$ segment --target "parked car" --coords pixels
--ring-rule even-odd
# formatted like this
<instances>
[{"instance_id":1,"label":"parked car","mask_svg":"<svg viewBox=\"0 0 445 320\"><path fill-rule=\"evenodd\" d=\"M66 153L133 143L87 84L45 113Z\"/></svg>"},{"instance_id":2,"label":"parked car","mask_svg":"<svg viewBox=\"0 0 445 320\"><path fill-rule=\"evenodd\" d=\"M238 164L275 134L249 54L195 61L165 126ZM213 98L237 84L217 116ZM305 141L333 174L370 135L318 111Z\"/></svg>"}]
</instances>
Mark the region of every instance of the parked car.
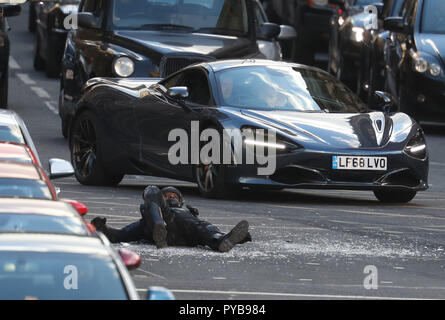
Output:
<instances>
[{"instance_id":1,"label":"parked car","mask_svg":"<svg viewBox=\"0 0 445 320\"><path fill-rule=\"evenodd\" d=\"M71 234L89 236L96 230L87 224L70 203L62 201L44 200L40 199L8 198L4 198L3 187L2 183L2 193L0 196L0 233L10 232L25 233Z\"/></svg>"},{"instance_id":2,"label":"parked car","mask_svg":"<svg viewBox=\"0 0 445 320\"><path fill-rule=\"evenodd\" d=\"M133 269L138 267L141 261L139 256L129 251L116 252L104 236L66 235L42 233L2 233L0 235L0 299L5 300L138 300L139 296L129 273L127 269Z\"/></svg>"},{"instance_id":3,"label":"parked car","mask_svg":"<svg viewBox=\"0 0 445 320\"><path fill-rule=\"evenodd\" d=\"M294 61L309 65L315 65L318 63L325 63L325 56L328 51L328 46L330 34L330 20L332 15L335 11L335 5L330 5L328 0L262 0L264 7L265 5L267 15L272 22L285 24L293 26L297 32L297 36L295 39L281 42L283 49L283 56L286 61Z\"/></svg>"},{"instance_id":4,"label":"parked car","mask_svg":"<svg viewBox=\"0 0 445 320\"><path fill-rule=\"evenodd\" d=\"M106 1L90 0L83 0L79 8L78 21L79 29L69 31L62 63L62 73L59 100L59 112L62 122L62 134L67 137L71 120L74 114L74 106L82 95L83 85L90 79L96 77L165 77L188 65L199 62L225 58L262 58L281 59L280 47L276 40L295 36L295 29L268 23L258 0L216 0L209 2L194 0L185 2L177 0L141 1L133 0L129 1L115 0Z\"/></svg>"},{"instance_id":5,"label":"parked car","mask_svg":"<svg viewBox=\"0 0 445 320\"><path fill-rule=\"evenodd\" d=\"M373 92L385 90L385 67L384 58L385 44L388 43L390 32L383 29L383 22L385 18L393 16L398 16L402 6L405 0L388 0L384 2L382 12L378 18L378 28L366 30L364 32L362 49L360 55L360 66L357 84L357 93L363 100L371 101Z\"/></svg>"},{"instance_id":6,"label":"parked car","mask_svg":"<svg viewBox=\"0 0 445 320\"><path fill-rule=\"evenodd\" d=\"M329 54L328 71L334 75L340 80L349 86L353 91L357 91L357 84L360 67L360 60L364 40L365 26L371 22L372 14L364 11L365 7L369 5L375 5L381 13L382 5L379 0L331 0L332 3L340 4L340 8L333 16L331 22L331 35L329 45Z\"/></svg>"},{"instance_id":7,"label":"parked car","mask_svg":"<svg viewBox=\"0 0 445 320\"><path fill-rule=\"evenodd\" d=\"M160 81L151 79L127 80L95 78L88 82L83 99L77 107L70 138L71 157L77 180L84 185L117 185L125 174L154 175L196 182L202 195L210 197L224 196L228 191L243 187L282 188L323 188L372 190L382 202L410 202L418 192L428 188L428 152L423 132L419 125L407 115L399 113L391 97L380 92L376 94L376 102L369 108L343 84L323 70L302 65L264 60L229 60L197 64L186 68ZM196 165L188 159L186 163L172 164L169 159L171 147L177 142L168 138L173 129L182 129L191 137L192 121L198 121L200 130L211 128L221 131L225 128L236 128L244 132L260 129L276 131L277 156L275 173L265 176L258 175L256 165L210 165L200 162ZM339 166L338 159L357 166ZM232 90L226 89L226 78L232 81ZM376 160L383 166L377 167L370 164ZM225 100L224 95L230 95L230 100ZM248 143L255 145L255 138Z\"/></svg>"},{"instance_id":8,"label":"parked car","mask_svg":"<svg viewBox=\"0 0 445 320\"><path fill-rule=\"evenodd\" d=\"M445 103L444 87L445 79L445 36L445 1L406 0L402 7L399 17L389 17L385 19L384 24L385 29L391 32L386 50L385 61L386 89L399 99L400 109L421 122L435 124L443 124L445 120L445 111L443 107Z\"/></svg>"},{"instance_id":9,"label":"parked car","mask_svg":"<svg viewBox=\"0 0 445 320\"><path fill-rule=\"evenodd\" d=\"M17 143L27 145L31 150L37 161L37 164L41 165L38 153L30 134L23 120L18 114L13 111L7 110L0 110L0 141L5 141Z\"/></svg>"},{"instance_id":10,"label":"parked car","mask_svg":"<svg viewBox=\"0 0 445 320\"><path fill-rule=\"evenodd\" d=\"M79 6L80 0L61 0L57 1L43 2L41 1L36 3L33 8L36 21L36 29L34 53L34 68L37 70L45 70L47 77L55 77L59 76L61 68L61 62L65 46L68 30L64 25L65 18L72 14L76 14Z\"/></svg>"},{"instance_id":11,"label":"parked car","mask_svg":"<svg viewBox=\"0 0 445 320\"><path fill-rule=\"evenodd\" d=\"M0 141L0 160L5 161L14 161L27 163L39 165L38 161L29 147L23 144L12 142L8 142Z\"/></svg>"},{"instance_id":12,"label":"parked car","mask_svg":"<svg viewBox=\"0 0 445 320\"><path fill-rule=\"evenodd\" d=\"M10 49L10 43L8 35L9 27L7 21L7 17L16 16L20 14L21 10L20 5L0 4L0 7L4 14L0 18L0 108L7 108L8 102L9 65Z\"/></svg>"}]
</instances>

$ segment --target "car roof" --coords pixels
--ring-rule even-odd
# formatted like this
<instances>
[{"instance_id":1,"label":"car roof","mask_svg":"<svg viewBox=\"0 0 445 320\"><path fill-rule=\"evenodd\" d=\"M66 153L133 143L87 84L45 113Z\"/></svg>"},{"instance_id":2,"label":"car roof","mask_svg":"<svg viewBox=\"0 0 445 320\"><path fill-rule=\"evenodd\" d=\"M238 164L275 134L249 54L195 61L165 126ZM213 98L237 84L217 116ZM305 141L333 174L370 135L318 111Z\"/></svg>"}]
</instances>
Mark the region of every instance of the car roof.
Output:
<instances>
[{"instance_id":1,"label":"car roof","mask_svg":"<svg viewBox=\"0 0 445 320\"><path fill-rule=\"evenodd\" d=\"M99 237L87 236L65 235L54 234L12 233L0 233L0 252L5 251L15 251L43 253L62 253L85 254L94 254L94 256L103 255L110 256L110 250L102 241Z\"/></svg>"},{"instance_id":2,"label":"car roof","mask_svg":"<svg viewBox=\"0 0 445 320\"><path fill-rule=\"evenodd\" d=\"M7 110L1 110L0 108L0 126L19 126L15 117L15 113L11 111Z\"/></svg>"},{"instance_id":3,"label":"car roof","mask_svg":"<svg viewBox=\"0 0 445 320\"><path fill-rule=\"evenodd\" d=\"M15 143L0 141L0 160L11 160L25 162L30 163L34 162L34 161L30 153L25 145L23 145Z\"/></svg>"},{"instance_id":4,"label":"car roof","mask_svg":"<svg viewBox=\"0 0 445 320\"><path fill-rule=\"evenodd\" d=\"M39 169L35 164L31 163L26 163L14 161L6 161L0 159L0 178L11 178L31 180L43 180L42 175Z\"/></svg>"},{"instance_id":5,"label":"car roof","mask_svg":"<svg viewBox=\"0 0 445 320\"><path fill-rule=\"evenodd\" d=\"M78 214L71 205L63 201L46 200L36 199L27 199L5 198L0 198L0 214L29 214L42 215L62 217L71 217L80 218Z\"/></svg>"}]
</instances>

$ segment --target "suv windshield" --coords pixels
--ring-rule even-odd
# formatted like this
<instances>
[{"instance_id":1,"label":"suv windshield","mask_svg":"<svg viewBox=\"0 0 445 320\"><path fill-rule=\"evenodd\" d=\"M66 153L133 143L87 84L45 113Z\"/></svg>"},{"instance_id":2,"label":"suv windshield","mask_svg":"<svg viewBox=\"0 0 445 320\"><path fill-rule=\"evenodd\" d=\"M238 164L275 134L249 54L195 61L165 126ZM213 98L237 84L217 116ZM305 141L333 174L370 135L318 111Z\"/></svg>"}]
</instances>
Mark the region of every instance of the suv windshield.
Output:
<instances>
[{"instance_id":1,"label":"suv windshield","mask_svg":"<svg viewBox=\"0 0 445 320\"><path fill-rule=\"evenodd\" d=\"M422 33L428 33L445 34L445 0L425 0L423 8L422 19Z\"/></svg>"},{"instance_id":2,"label":"suv windshield","mask_svg":"<svg viewBox=\"0 0 445 320\"><path fill-rule=\"evenodd\" d=\"M182 30L193 32L213 33L233 35L246 35L248 32L248 18L245 0L114 0L112 16L114 26L120 29L149 29L157 30L161 29Z\"/></svg>"},{"instance_id":3,"label":"suv windshield","mask_svg":"<svg viewBox=\"0 0 445 320\"><path fill-rule=\"evenodd\" d=\"M331 76L321 71L288 67L266 66L252 66L250 67L242 67L223 70L216 73L218 84L223 105L248 109L267 110L275 111L276 110L310 112L331 112L352 113L363 112L367 110L366 106L344 85Z\"/></svg>"}]
</instances>

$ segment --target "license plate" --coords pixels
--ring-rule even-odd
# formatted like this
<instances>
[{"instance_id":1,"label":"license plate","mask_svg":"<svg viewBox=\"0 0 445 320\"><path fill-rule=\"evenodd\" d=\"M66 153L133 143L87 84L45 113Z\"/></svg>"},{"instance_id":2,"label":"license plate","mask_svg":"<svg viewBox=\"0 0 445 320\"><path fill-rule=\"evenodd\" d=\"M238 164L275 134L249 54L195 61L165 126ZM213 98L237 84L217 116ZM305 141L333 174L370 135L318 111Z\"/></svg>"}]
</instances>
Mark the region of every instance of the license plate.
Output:
<instances>
[{"instance_id":1,"label":"license plate","mask_svg":"<svg viewBox=\"0 0 445 320\"><path fill-rule=\"evenodd\" d=\"M386 171L387 169L387 157L370 157L348 156L333 156L332 168L335 170L365 170Z\"/></svg>"}]
</instances>

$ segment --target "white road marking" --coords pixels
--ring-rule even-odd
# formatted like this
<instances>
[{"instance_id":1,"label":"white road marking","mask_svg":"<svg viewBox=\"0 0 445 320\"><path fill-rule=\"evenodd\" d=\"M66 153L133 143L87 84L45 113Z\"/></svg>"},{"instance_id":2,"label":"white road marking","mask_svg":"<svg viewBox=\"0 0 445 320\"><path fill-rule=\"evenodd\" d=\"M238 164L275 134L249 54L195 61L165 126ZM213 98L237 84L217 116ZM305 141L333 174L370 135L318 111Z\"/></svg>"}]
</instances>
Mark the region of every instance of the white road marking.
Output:
<instances>
[{"instance_id":1,"label":"white road marking","mask_svg":"<svg viewBox=\"0 0 445 320\"><path fill-rule=\"evenodd\" d=\"M434 162L430 162L430 165L437 166L444 166L445 168L445 163Z\"/></svg>"},{"instance_id":2,"label":"white road marking","mask_svg":"<svg viewBox=\"0 0 445 320\"><path fill-rule=\"evenodd\" d=\"M31 87L31 90L35 93L41 98L49 99L50 97L50 96L47 91L40 87Z\"/></svg>"},{"instance_id":3,"label":"white road marking","mask_svg":"<svg viewBox=\"0 0 445 320\"><path fill-rule=\"evenodd\" d=\"M188 290L170 289L171 292L176 293L203 294L237 295L258 296L292 297L297 298L311 298L338 299L348 299L371 300L426 300L427 298L420 299L420 298L393 297L377 296L370 296L348 295L340 295L318 294L307 294L285 293L258 292L227 291L195 290ZM146 292L148 289L137 289L138 292Z\"/></svg>"},{"instance_id":4,"label":"white road marking","mask_svg":"<svg viewBox=\"0 0 445 320\"><path fill-rule=\"evenodd\" d=\"M223 277L213 277L213 280L227 280L227 278Z\"/></svg>"},{"instance_id":5,"label":"white road marking","mask_svg":"<svg viewBox=\"0 0 445 320\"><path fill-rule=\"evenodd\" d=\"M9 67L12 69L17 69L15 70L21 69L20 65L17 62L12 56L10 56L9 61Z\"/></svg>"},{"instance_id":6,"label":"white road marking","mask_svg":"<svg viewBox=\"0 0 445 320\"><path fill-rule=\"evenodd\" d=\"M18 73L17 76L25 85L34 85L37 83L32 79L30 78L28 74L24 73Z\"/></svg>"},{"instance_id":7,"label":"white road marking","mask_svg":"<svg viewBox=\"0 0 445 320\"><path fill-rule=\"evenodd\" d=\"M299 279L299 281L306 282L311 282L314 280L310 279Z\"/></svg>"},{"instance_id":8,"label":"white road marking","mask_svg":"<svg viewBox=\"0 0 445 320\"><path fill-rule=\"evenodd\" d=\"M53 112L56 116L57 115L59 114L58 109L57 107L53 105L55 103L51 101L46 101L45 104L49 110Z\"/></svg>"},{"instance_id":9,"label":"white road marking","mask_svg":"<svg viewBox=\"0 0 445 320\"><path fill-rule=\"evenodd\" d=\"M139 269L136 270L141 271L152 276L160 278L166 280L166 278L160 275L158 275L154 273L144 270L139 268Z\"/></svg>"}]
</instances>

